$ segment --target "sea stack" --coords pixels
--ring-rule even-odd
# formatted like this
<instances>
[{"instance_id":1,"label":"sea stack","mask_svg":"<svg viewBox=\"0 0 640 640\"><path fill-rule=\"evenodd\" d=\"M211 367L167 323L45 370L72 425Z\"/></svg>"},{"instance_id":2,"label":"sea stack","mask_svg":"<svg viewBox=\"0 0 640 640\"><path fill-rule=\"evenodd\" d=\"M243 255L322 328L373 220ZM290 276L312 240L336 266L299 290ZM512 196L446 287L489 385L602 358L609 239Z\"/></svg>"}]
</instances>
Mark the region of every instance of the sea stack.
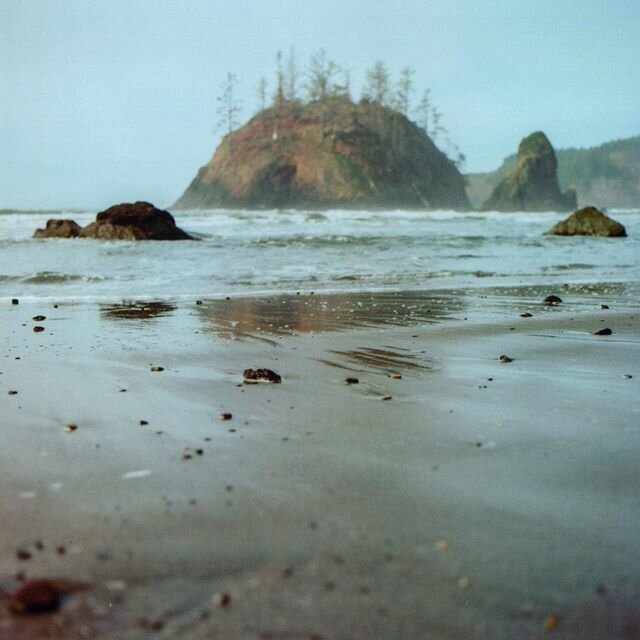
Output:
<instances>
[{"instance_id":1,"label":"sea stack","mask_svg":"<svg viewBox=\"0 0 640 640\"><path fill-rule=\"evenodd\" d=\"M445 208L466 210L470 208L462 176L452 161L438 149L424 131L399 112L385 106L364 100L357 104L345 97L336 96L307 103L287 103L262 110L242 127L224 137L210 161L200 169L190 185L175 204L176 208L357 208L409 208L420 209Z\"/></svg>"},{"instance_id":2,"label":"sea stack","mask_svg":"<svg viewBox=\"0 0 640 640\"><path fill-rule=\"evenodd\" d=\"M589 206L576 211L567 218L558 223L547 232L546 235L560 235L564 236L575 235L584 235L610 237L625 237L627 234L624 226L620 223L612 219L595 207Z\"/></svg>"},{"instance_id":3,"label":"sea stack","mask_svg":"<svg viewBox=\"0 0 640 640\"><path fill-rule=\"evenodd\" d=\"M568 189L564 194L560 191L557 175L557 161L553 147L544 133L535 132L522 140L519 146L516 163L503 181L497 185L481 209L506 212L525 211L570 211L577 208L577 197L574 189Z\"/></svg>"}]
</instances>

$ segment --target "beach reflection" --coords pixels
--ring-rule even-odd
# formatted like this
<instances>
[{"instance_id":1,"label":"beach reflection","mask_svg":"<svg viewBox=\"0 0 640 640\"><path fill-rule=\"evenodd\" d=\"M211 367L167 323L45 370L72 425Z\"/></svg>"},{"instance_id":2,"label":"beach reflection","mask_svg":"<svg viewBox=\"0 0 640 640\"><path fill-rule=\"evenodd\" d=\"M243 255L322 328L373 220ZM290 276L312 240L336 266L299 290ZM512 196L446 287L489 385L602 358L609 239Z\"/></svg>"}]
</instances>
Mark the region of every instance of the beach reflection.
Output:
<instances>
[{"instance_id":1,"label":"beach reflection","mask_svg":"<svg viewBox=\"0 0 640 640\"><path fill-rule=\"evenodd\" d=\"M99 310L101 316L107 319L118 320L140 320L153 319L171 314L176 308L175 306L164 302L134 301L130 301L116 304L108 304L100 305Z\"/></svg>"},{"instance_id":2,"label":"beach reflection","mask_svg":"<svg viewBox=\"0 0 640 640\"><path fill-rule=\"evenodd\" d=\"M264 338L264 334L279 335L295 333L341 331L356 328L384 326L408 326L442 321L462 311L465 305L464 300L459 295L424 292L382 292L378 293L305 294L206 301L196 308L206 329L226 338Z\"/></svg>"}]
</instances>

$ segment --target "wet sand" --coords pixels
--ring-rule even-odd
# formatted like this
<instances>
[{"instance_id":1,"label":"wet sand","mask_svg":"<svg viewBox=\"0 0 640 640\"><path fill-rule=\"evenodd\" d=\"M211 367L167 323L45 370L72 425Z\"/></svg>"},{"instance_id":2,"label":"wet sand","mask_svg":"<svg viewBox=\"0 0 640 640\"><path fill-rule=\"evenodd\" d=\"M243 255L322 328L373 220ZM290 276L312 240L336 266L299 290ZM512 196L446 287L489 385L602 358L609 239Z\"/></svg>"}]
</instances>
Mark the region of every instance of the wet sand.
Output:
<instances>
[{"instance_id":1,"label":"wet sand","mask_svg":"<svg viewBox=\"0 0 640 640\"><path fill-rule=\"evenodd\" d=\"M542 307L538 290L515 295L399 294L308 296L120 304L1 305L3 336L0 366L1 488L0 585L6 597L24 577L55 577L91 585L67 598L57 615L12 616L0 602L0 638L257 638L346 638L525 639L544 636L596 639L640 637L640 465L640 314L610 298L576 294L559 307ZM242 370L248 367L270 367L283 376L282 384L242 385ZM229 605L220 607L214 594L229 593ZM605 325L614 331L609 337L591 335Z\"/></svg>"}]
</instances>

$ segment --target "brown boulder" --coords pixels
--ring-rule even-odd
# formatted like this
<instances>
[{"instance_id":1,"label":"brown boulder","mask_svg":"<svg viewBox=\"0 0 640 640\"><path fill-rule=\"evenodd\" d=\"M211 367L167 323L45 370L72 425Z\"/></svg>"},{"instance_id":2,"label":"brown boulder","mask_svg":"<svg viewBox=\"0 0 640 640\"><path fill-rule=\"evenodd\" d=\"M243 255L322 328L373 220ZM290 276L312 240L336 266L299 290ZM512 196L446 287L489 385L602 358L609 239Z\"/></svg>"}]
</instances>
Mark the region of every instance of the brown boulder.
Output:
<instances>
[{"instance_id":1,"label":"brown boulder","mask_svg":"<svg viewBox=\"0 0 640 640\"><path fill-rule=\"evenodd\" d=\"M82 229L80 237L107 239L136 240L184 240L192 238L177 226L173 217L168 211L161 210L146 202L139 201L135 203L125 203L113 206L97 214L96 221Z\"/></svg>"},{"instance_id":2,"label":"brown boulder","mask_svg":"<svg viewBox=\"0 0 640 640\"><path fill-rule=\"evenodd\" d=\"M79 236L82 230L82 229L75 221L67 219L51 219L47 221L45 229L37 229L32 236L35 238L74 238Z\"/></svg>"},{"instance_id":3,"label":"brown boulder","mask_svg":"<svg viewBox=\"0 0 640 640\"><path fill-rule=\"evenodd\" d=\"M547 235L588 235L610 237L626 237L626 231L623 225L612 219L594 207L590 206L576 211L564 220L558 223L547 232Z\"/></svg>"}]
</instances>

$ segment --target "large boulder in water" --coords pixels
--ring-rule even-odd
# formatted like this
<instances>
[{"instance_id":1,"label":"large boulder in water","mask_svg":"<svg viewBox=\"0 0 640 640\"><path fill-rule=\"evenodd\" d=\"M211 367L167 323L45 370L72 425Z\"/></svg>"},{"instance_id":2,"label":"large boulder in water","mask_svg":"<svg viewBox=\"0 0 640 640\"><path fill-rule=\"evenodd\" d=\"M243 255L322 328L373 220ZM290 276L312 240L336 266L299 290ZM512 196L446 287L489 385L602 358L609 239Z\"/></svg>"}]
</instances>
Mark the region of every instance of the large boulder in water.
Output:
<instances>
[{"instance_id":1,"label":"large boulder in water","mask_svg":"<svg viewBox=\"0 0 640 640\"><path fill-rule=\"evenodd\" d=\"M437 208L470 209L462 177L455 165L433 142L423 130L398 111L370 101L355 104L345 97L334 96L304 104L287 102L261 111L242 127L224 137L210 161L200 169L190 185L173 207L180 208L351 208Z\"/></svg>"},{"instance_id":2,"label":"large boulder in water","mask_svg":"<svg viewBox=\"0 0 640 640\"><path fill-rule=\"evenodd\" d=\"M82 229L75 221L67 219L51 219L47 221L45 229L37 229L32 236L35 238L74 238L79 236L82 230Z\"/></svg>"},{"instance_id":3,"label":"large boulder in water","mask_svg":"<svg viewBox=\"0 0 640 640\"><path fill-rule=\"evenodd\" d=\"M176 226L173 216L167 211L158 209L150 203L140 201L135 203L125 203L113 206L97 214L96 221L83 228L79 237L91 238L133 240L177 240L192 239L189 235Z\"/></svg>"},{"instance_id":4,"label":"large boulder in water","mask_svg":"<svg viewBox=\"0 0 640 640\"><path fill-rule=\"evenodd\" d=\"M525 138L520 142L516 163L503 181L497 185L482 207L483 210L493 210L506 212L525 211L570 211L577 208L576 190L570 189L563 194L560 190L557 177L557 160L552 146L544 133L536 132Z\"/></svg>"},{"instance_id":5,"label":"large boulder in water","mask_svg":"<svg viewBox=\"0 0 640 640\"><path fill-rule=\"evenodd\" d=\"M610 237L626 237L626 231L623 225L609 217L595 207L589 206L576 211L564 220L558 223L546 233L550 235L586 235Z\"/></svg>"}]
</instances>

